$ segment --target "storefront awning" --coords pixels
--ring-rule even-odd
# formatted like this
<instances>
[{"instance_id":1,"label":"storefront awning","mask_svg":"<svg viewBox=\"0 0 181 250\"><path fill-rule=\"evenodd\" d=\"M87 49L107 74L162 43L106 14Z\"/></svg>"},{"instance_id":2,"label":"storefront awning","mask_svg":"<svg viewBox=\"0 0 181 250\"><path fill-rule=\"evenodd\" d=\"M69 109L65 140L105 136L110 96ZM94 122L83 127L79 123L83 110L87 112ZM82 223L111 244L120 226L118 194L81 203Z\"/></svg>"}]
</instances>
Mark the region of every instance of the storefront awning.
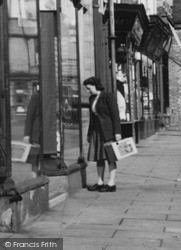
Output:
<instances>
[{"instance_id":1,"label":"storefront awning","mask_svg":"<svg viewBox=\"0 0 181 250\"><path fill-rule=\"evenodd\" d=\"M151 15L150 18L149 28L148 29L144 34L141 45L139 49L155 60L159 60L163 54L165 50L166 46L169 42L170 38L172 35L169 25L162 20L159 16L155 15Z\"/></svg>"},{"instance_id":2,"label":"storefront awning","mask_svg":"<svg viewBox=\"0 0 181 250\"><path fill-rule=\"evenodd\" d=\"M125 43L125 40L128 34L131 34L133 38L136 42L138 46L141 42L142 37L145 29L147 29L148 25L148 18L143 4L114 4L115 16L115 31L117 39L120 40L120 43Z\"/></svg>"}]
</instances>

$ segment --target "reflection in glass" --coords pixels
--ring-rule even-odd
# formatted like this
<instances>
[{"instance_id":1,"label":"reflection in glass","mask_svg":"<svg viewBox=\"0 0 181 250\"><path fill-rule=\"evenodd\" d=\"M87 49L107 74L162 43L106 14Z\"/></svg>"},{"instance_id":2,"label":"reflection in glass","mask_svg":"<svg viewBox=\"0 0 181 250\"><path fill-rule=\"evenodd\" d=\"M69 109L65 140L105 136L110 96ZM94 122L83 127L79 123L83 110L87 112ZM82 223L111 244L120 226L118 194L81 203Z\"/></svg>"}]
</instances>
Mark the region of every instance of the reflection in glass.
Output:
<instances>
[{"instance_id":1,"label":"reflection in glass","mask_svg":"<svg viewBox=\"0 0 181 250\"><path fill-rule=\"evenodd\" d=\"M24 137L25 123L25 118L26 120L28 106L32 95L35 91L35 87L39 80L39 62L37 32L37 21L36 4L36 0L7 0L8 4L9 24L9 51L10 73L10 92L11 114L11 132L12 140L15 141L23 142ZM16 183L26 181L24 180L30 179L37 176L37 169L34 169L34 162L24 163L14 162L13 160L12 165L12 176Z\"/></svg>"},{"instance_id":2,"label":"reflection in glass","mask_svg":"<svg viewBox=\"0 0 181 250\"><path fill-rule=\"evenodd\" d=\"M77 56L77 51L76 26L76 22L75 9L70 1L68 1L67 4L62 4L61 25L61 40L62 62L62 78L63 100L63 111L64 143L65 157L64 155L65 162L69 164L74 163L78 159L79 155L79 124L78 101L78 85Z\"/></svg>"}]
</instances>

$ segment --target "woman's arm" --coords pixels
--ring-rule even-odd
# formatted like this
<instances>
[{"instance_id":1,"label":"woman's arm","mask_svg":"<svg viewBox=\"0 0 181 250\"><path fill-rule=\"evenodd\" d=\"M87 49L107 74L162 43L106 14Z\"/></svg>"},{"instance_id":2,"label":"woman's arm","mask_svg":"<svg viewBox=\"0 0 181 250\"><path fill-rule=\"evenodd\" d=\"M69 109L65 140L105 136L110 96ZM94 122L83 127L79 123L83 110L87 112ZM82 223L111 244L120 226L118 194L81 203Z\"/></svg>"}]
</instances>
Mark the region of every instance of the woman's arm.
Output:
<instances>
[{"instance_id":1,"label":"woman's arm","mask_svg":"<svg viewBox=\"0 0 181 250\"><path fill-rule=\"evenodd\" d=\"M24 136L28 137L32 137L31 136L33 125L35 118L36 111L37 107L38 104L39 106L39 102L38 99L36 95L32 95L32 96L28 105L26 117L25 123L25 127Z\"/></svg>"},{"instance_id":2,"label":"woman's arm","mask_svg":"<svg viewBox=\"0 0 181 250\"><path fill-rule=\"evenodd\" d=\"M112 122L115 138L117 141L117 139L120 140L121 138L121 125L119 115L118 107L116 97L111 93L107 93L107 103L110 115Z\"/></svg>"}]
</instances>

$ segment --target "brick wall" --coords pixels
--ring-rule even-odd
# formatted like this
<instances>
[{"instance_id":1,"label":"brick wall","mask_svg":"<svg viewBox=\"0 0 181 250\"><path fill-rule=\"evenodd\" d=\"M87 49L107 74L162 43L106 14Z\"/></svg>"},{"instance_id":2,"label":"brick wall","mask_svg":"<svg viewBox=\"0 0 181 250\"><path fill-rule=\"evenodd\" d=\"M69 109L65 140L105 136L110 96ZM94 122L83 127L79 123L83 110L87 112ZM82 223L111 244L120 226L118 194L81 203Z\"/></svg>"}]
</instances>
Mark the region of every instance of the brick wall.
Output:
<instances>
[{"instance_id":1,"label":"brick wall","mask_svg":"<svg viewBox=\"0 0 181 250\"><path fill-rule=\"evenodd\" d=\"M171 125L179 126L181 129L181 53L181 49L177 44L174 38L173 41L170 52L170 57L174 59L176 62L175 62L173 60L169 60L169 91L170 105ZM177 30L177 33L181 41L181 30ZM179 63L180 63L180 65L179 65L176 63L177 62Z\"/></svg>"}]
</instances>

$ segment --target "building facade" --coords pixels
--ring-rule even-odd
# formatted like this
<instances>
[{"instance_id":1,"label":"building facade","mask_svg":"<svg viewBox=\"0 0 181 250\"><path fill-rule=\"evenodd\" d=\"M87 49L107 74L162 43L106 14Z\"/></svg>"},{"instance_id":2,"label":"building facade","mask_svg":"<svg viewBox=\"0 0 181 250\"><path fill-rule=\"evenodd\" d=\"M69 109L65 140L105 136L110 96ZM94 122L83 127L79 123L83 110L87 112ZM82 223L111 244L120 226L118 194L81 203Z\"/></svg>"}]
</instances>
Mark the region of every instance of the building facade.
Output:
<instances>
[{"instance_id":1,"label":"building facade","mask_svg":"<svg viewBox=\"0 0 181 250\"><path fill-rule=\"evenodd\" d=\"M121 122L123 137L133 136L136 142L153 134L160 129L161 121L161 115L165 113L167 105L165 101L168 95L163 82L163 77L168 78L167 59L170 31L167 25L155 14L155 4L149 5L149 1L114 1L115 47L115 62L111 61L111 54L110 45L113 38L110 34L110 18L109 5L107 1L93 0L76 1L72 0L53 0L49 6L48 1L24 0L7 0L0 7L1 27L1 87L2 91L1 100L1 130L2 134L1 157L1 196L3 200L1 214L10 209L10 221L14 221L17 214L19 223L5 225L6 229L18 230L19 226L28 222L49 207L50 191L54 195L61 192L71 192L86 185L86 157L87 147L86 136L89 119L88 94L83 86L83 81L87 78L93 76L100 78L106 90L113 91L114 84L112 74L116 75L120 90L126 105L124 117ZM38 90L39 100L38 106L40 111L39 118L40 146L38 162L28 160L20 163L17 159L17 147L10 146L23 141L26 116L31 96ZM7 194L12 188L19 193L22 200L16 200L10 204ZM113 62L116 66L115 72L110 71ZM0 220L0 227L4 222ZM4 99L3 90L6 94ZM142 3L147 4L145 8Z\"/></svg>"},{"instance_id":2,"label":"building facade","mask_svg":"<svg viewBox=\"0 0 181 250\"><path fill-rule=\"evenodd\" d=\"M158 130L165 126L165 119L167 117L168 101L167 103L169 93L168 90L168 67L168 55L170 43L171 32L168 24L158 16L154 14L155 8L147 2L144 2L146 5L144 9L143 4L119 4L114 6L118 9L118 20L115 19L115 26L117 34L116 41L117 64L120 70L118 77L119 80L119 74L125 76L123 83L124 89L129 91L129 97L126 102L130 103L127 107L126 113L128 113L126 120L122 122L123 133L127 136L134 136L137 142L153 134ZM151 15L146 13L146 9L150 9L153 14ZM130 44L130 49L127 45Z\"/></svg>"},{"instance_id":3,"label":"building facade","mask_svg":"<svg viewBox=\"0 0 181 250\"><path fill-rule=\"evenodd\" d=\"M174 0L172 4L172 13L174 33L173 42L171 47L169 64L170 72L170 80L169 78L170 86L170 111L171 123L172 127L175 127L179 129L181 128L181 76L180 72L181 66L181 22L180 13L181 5L180 1L179 1Z\"/></svg>"},{"instance_id":4,"label":"building facade","mask_svg":"<svg viewBox=\"0 0 181 250\"><path fill-rule=\"evenodd\" d=\"M8 225L4 225L5 221L0 221L3 230L18 230L19 226L26 223L47 209L49 205L49 195L64 192L72 192L85 185L85 170L86 164L83 153L83 136L86 132L88 121L88 110L81 107L81 103L87 98L87 94L80 84L84 79L95 74L95 69L93 17L93 7L89 0L82 6L78 7L76 1L52 1L52 5L47 5L45 1L32 0L28 1L10 1L3 1L1 8L1 72L1 85L2 93L6 92L6 96L1 102L1 130L2 134L1 167L1 193L2 201L1 214L7 211L11 211ZM31 160L23 161L20 157L23 143L26 117L28 107L31 97L38 88L39 101L38 105L40 110L39 117L40 144L39 163ZM12 187L17 193L12 193L13 198L18 193L20 199L10 204L8 192L12 191ZM16 225L11 222L16 220Z\"/></svg>"}]
</instances>

